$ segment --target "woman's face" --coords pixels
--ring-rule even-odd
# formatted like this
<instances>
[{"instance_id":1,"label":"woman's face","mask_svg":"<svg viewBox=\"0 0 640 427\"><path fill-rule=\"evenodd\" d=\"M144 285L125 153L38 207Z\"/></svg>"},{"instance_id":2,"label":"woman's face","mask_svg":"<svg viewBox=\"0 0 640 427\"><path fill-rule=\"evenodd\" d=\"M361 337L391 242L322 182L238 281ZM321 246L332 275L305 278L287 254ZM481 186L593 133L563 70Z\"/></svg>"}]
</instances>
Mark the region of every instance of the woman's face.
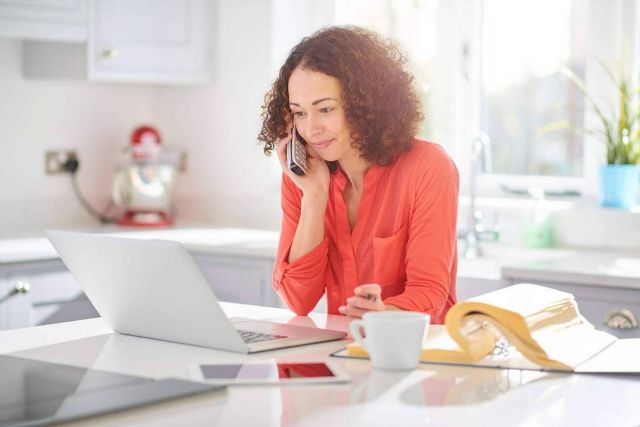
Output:
<instances>
[{"instance_id":1,"label":"woman's face","mask_svg":"<svg viewBox=\"0 0 640 427\"><path fill-rule=\"evenodd\" d=\"M325 161L337 161L357 153L357 149L351 146L351 132L347 123L343 107L341 86L337 79L322 73L297 67L292 73L289 79L288 86L290 106L298 134L302 136Z\"/></svg>"}]
</instances>

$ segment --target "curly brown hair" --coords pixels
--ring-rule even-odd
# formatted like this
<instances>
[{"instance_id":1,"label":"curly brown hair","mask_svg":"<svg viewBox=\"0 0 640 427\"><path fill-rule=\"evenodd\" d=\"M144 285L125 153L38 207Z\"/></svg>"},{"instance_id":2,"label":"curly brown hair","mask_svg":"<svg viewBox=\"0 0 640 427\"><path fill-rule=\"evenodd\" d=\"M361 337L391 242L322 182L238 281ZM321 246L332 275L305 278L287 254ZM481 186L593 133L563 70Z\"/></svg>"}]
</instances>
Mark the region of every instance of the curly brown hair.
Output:
<instances>
[{"instance_id":1,"label":"curly brown hair","mask_svg":"<svg viewBox=\"0 0 640 427\"><path fill-rule=\"evenodd\" d=\"M424 117L421 111L421 104L414 87L413 77L405 70L406 57L392 41L383 39L375 33L359 27L327 27L304 39L292 49L270 91L266 94L262 110L263 125L257 139L264 143L265 154L269 155L275 148L275 141L287 135L286 119L291 113L289 105L288 82L293 71L298 67L323 73L339 80L343 94L343 105L347 122L352 132L353 143L360 151L362 159L380 165L388 165L401 153L409 150L420 124Z\"/></svg>"}]
</instances>

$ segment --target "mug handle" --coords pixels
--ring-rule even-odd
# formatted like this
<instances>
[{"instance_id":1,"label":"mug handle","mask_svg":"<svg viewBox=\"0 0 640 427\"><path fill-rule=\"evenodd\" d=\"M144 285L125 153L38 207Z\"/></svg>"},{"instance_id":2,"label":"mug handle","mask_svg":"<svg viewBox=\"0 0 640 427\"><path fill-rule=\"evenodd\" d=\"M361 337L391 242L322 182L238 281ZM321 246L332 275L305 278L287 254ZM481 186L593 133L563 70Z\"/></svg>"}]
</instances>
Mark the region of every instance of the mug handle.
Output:
<instances>
[{"instance_id":1,"label":"mug handle","mask_svg":"<svg viewBox=\"0 0 640 427\"><path fill-rule=\"evenodd\" d=\"M364 348L367 349L367 347L365 343L365 339L363 337L360 332L360 327L364 328L364 322L361 320L352 320L349 327L350 328L350 332L353 339Z\"/></svg>"}]
</instances>

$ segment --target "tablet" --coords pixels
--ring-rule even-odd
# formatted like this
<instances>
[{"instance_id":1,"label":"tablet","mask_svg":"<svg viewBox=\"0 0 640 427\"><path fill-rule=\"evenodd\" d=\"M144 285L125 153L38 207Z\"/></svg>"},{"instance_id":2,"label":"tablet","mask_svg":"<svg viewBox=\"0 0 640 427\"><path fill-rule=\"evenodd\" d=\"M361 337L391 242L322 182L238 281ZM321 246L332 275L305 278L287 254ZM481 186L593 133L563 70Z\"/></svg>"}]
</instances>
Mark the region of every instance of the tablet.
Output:
<instances>
[{"instance_id":1,"label":"tablet","mask_svg":"<svg viewBox=\"0 0 640 427\"><path fill-rule=\"evenodd\" d=\"M46 426L78 420L87 417L136 408L140 406L198 394L224 390L222 386L170 378L155 380L140 377L29 359L5 355L0 355L0 426ZM91 420L84 425L93 425Z\"/></svg>"},{"instance_id":2,"label":"tablet","mask_svg":"<svg viewBox=\"0 0 640 427\"><path fill-rule=\"evenodd\" d=\"M191 379L209 383L229 385L236 384L278 384L293 383L297 384L306 383L328 383L349 382L349 377L345 371L332 361L314 362L291 362L269 360L234 364L201 364L191 366Z\"/></svg>"}]
</instances>

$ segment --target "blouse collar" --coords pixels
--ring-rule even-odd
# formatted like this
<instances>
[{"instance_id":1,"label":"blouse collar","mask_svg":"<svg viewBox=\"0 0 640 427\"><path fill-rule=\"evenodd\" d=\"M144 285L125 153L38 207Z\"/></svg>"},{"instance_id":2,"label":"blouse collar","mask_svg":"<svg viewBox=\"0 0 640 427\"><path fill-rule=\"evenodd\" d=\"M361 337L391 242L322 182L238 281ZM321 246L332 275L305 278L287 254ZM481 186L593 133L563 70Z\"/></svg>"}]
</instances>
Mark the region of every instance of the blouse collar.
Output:
<instances>
[{"instance_id":1,"label":"blouse collar","mask_svg":"<svg viewBox=\"0 0 640 427\"><path fill-rule=\"evenodd\" d=\"M376 185L384 173L388 168L388 166L381 166L376 164L372 164L370 168L366 171L363 180L363 186L365 191L370 188ZM341 193L344 189L348 180L345 172L338 166L337 170L332 176L333 181L337 186Z\"/></svg>"}]
</instances>

